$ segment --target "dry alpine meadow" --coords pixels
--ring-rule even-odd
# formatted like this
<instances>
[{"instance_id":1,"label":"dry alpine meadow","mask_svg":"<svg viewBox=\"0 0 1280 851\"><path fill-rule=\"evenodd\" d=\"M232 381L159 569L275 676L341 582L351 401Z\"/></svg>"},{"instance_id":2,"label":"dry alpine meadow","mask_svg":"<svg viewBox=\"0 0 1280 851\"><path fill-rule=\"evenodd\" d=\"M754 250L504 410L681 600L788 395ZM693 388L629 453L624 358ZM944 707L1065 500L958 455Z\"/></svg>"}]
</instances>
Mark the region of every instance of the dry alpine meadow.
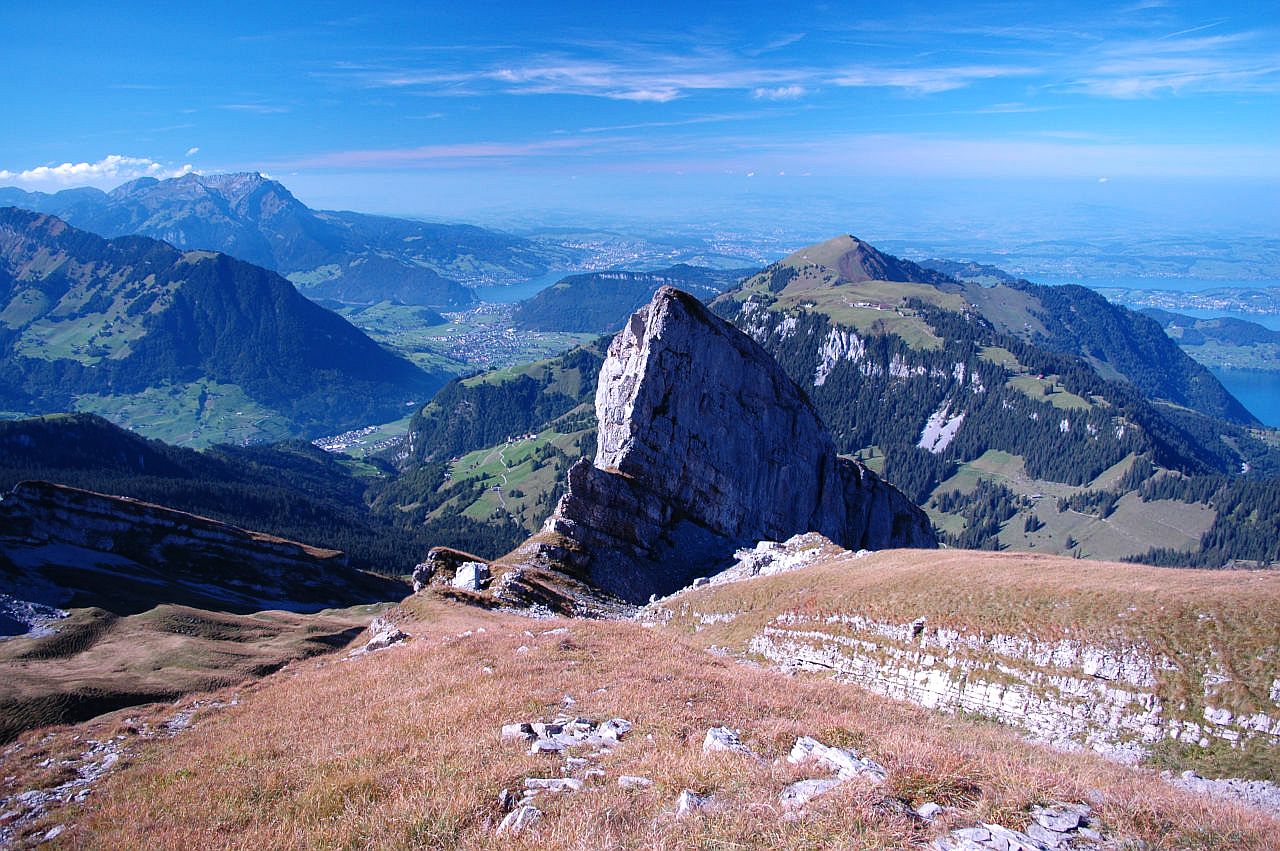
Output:
<instances>
[{"instance_id":1,"label":"dry alpine meadow","mask_svg":"<svg viewBox=\"0 0 1280 851\"><path fill-rule=\"evenodd\" d=\"M708 636L682 622L538 619L466 605L429 589L406 599L378 628L408 637L376 652L338 652L292 662L268 676L201 697L117 712L80 725L27 731L3 752L4 793L68 782L57 767L106 742L119 754L86 795L49 809L14 832L12 843L83 849L278 848L527 848L531 849L728 848L923 848L979 823L1026 831L1038 807L1084 804L1103 847L1141 849L1266 849L1278 847L1280 820L1245 804L1207 798L1172 786L1156 770L1035 743L1010 726L967 714L935 712L815 673L776 670L751 659L740 647L708 647ZM1026 571L1078 569L1071 559L1042 564L992 557L971 567L988 578L984 601L1004 600L1002 619L1047 606L1096 630L1087 613L1113 609L1114 596L1148 597L1148 619L1165 618L1192 574L1159 572L1094 584L1095 593L1074 592L1064 575L1029 583L1023 599L1009 596ZM840 584L835 573L821 565L789 574L684 592L661 603L674 608L684 596L704 609L713 595L745 612L739 643L749 640L748 620L804 604L804 583ZM859 595L873 612L876 586L895 603L926 604L914 582L918 554L883 553L845 570L843 606ZM1275 578L1252 584L1250 574L1227 574L1198 590L1248 610L1275 602ZM829 764L787 758L805 736L882 770L859 770L833 783ZM962 573L936 595L936 618L967 619ZM559 728L519 727L557 722L591 732L582 746L533 752ZM730 731L719 750L708 745L708 730ZM796 788L823 792L796 805ZM940 553L931 558L953 560L974 554ZM516 819L526 806L540 815Z\"/></svg>"}]
</instances>

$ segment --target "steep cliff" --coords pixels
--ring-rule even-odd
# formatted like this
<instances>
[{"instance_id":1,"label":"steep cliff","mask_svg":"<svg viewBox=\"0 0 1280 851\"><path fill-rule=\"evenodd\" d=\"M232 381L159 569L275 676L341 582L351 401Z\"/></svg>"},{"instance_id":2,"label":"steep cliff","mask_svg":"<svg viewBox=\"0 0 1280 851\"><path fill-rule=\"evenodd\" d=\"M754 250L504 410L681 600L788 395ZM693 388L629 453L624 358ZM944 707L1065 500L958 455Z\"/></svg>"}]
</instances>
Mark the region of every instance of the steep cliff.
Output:
<instances>
[{"instance_id":1,"label":"steep cliff","mask_svg":"<svg viewBox=\"0 0 1280 851\"><path fill-rule=\"evenodd\" d=\"M516 560L562 567L632 603L677 589L693 578L727 568L737 547L764 539L782 540L801 532L815 531L849 548L935 547L936 541L927 517L900 493L857 462L838 456L831 438L807 397L757 343L708 311L695 297L664 286L613 340L600 374L595 402L600 431L595 462L579 461L569 472L569 488L541 533L515 553Z\"/></svg>"}]
</instances>

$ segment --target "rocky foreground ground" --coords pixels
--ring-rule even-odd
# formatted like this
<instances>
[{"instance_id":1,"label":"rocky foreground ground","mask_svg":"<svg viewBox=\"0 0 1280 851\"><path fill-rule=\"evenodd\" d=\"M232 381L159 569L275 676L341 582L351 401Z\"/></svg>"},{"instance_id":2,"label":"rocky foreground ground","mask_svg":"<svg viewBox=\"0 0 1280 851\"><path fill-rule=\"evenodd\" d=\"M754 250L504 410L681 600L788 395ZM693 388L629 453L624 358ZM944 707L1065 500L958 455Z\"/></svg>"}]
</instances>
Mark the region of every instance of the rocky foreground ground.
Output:
<instances>
[{"instance_id":1,"label":"rocky foreground ground","mask_svg":"<svg viewBox=\"0 0 1280 851\"><path fill-rule=\"evenodd\" d=\"M292 664L265 679L198 702L117 713L82 726L26 734L2 753L4 813L10 843L79 848L304 847L468 848L901 847L952 849L1140 848L1273 849L1280 821L1251 805L1214 799L1175 787L1153 771L1034 744L1002 725L935 713L818 676L754 667L696 647L672 629L632 622L541 619L459 605L428 590L415 595L345 652ZM38 783L67 793L31 795Z\"/></svg>"}]
</instances>

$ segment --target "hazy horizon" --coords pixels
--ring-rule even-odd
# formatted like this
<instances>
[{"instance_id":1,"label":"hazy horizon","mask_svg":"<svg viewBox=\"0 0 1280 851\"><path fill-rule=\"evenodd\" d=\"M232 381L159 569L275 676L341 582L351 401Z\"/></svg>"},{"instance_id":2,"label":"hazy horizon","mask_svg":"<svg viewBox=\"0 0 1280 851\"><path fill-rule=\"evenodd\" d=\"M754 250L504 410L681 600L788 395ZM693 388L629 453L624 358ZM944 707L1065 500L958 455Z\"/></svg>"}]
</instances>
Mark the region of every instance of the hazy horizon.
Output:
<instances>
[{"instance_id":1,"label":"hazy horizon","mask_svg":"<svg viewBox=\"0 0 1280 851\"><path fill-rule=\"evenodd\" d=\"M58 71L31 74L9 96L9 133L0 138L0 184L47 193L82 184L107 189L138 176L168 177L189 172L260 171L280 180L308 205L516 227L641 222L660 227L783 228L796 240L852 229L870 239L970 238L984 244L1053 236L1273 235L1280 210L1280 74L1274 9L1263 3L1207 4L1143 0L1122 8L1092 2L1062 12L1012 4L912 4L890 12L817 3L783 9L764 3L662 5L631 10L588 4L541 4L514 12L500 4L468 4L467 9L399 3L354 15L341 3L230 7L215 17L193 8L153 15L140 5L61 16L56 30L44 25L49 10L15 3L0 12L1 41L12 66Z\"/></svg>"}]
</instances>

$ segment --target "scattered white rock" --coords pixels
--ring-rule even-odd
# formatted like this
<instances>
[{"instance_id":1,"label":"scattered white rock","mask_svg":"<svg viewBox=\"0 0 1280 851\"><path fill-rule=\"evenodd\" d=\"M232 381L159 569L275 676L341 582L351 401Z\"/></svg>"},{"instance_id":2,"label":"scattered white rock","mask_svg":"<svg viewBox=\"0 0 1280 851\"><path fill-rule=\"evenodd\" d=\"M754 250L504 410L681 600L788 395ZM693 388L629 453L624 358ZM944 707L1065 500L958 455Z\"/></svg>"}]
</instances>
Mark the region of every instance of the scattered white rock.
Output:
<instances>
[{"instance_id":1,"label":"scattered white rock","mask_svg":"<svg viewBox=\"0 0 1280 851\"><path fill-rule=\"evenodd\" d=\"M524 783L525 790L536 791L544 791L557 793L564 792L580 792L584 785L584 781L576 778L525 778Z\"/></svg>"},{"instance_id":2,"label":"scattered white rock","mask_svg":"<svg viewBox=\"0 0 1280 851\"><path fill-rule=\"evenodd\" d=\"M923 804L915 810L917 816L926 821L931 821L944 811L945 808L935 802L930 801Z\"/></svg>"},{"instance_id":3,"label":"scattered white rock","mask_svg":"<svg viewBox=\"0 0 1280 851\"><path fill-rule=\"evenodd\" d=\"M1062 833L1074 830L1080 827L1082 823L1087 823L1090 808L1085 805L1062 805L1055 807L1035 806L1031 812L1033 821L1045 829L1058 833Z\"/></svg>"},{"instance_id":4,"label":"scattered white rock","mask_svg":"<svg viewBox=\"0 0 1280 851\"><path fill-rule=\"evenodd\" d=\"M530 741L538 737L529 723L519 723L517 724L505 724L501 729L501 737L502 741L517 740Z\"/></svg>"},{"instance_id":5,"label":"scattered white rock","mask_svg":"<svg viewBox=\"0 0 1280 851\"><path fill-rule=\"evenodd\" d=\"M855 750L830 747L811 737L804 736L797 739L788 758L789 763L796 764L812 760L835 772L840 779L849 780L857 777L866 779L876 783L883 783L887 776L887 770L875 761L860 757Z\"/></svg>"},{"instance_id":6,"label":"scattered white rock","mask_svg":"<svg viewBox=\"0 0 1280 851\"><path fill-rule=\"evenodd\" d=\"M499 825L497 829L497 835L508 835L516 836L533 827L541 818L543 814L538 808L528 804L522 804L506 816Z\"/></svg>"},{"instance_id":7,"label":"scattered white rock","mask_svg":"<svg viewBox=\"0 0 1280 851\"><path fill-rule=\"evenodd\" d=\"M600 725L598 732L600 736L608 740L618 741L633 728L632 723L622 718L615 718L607 721Z\"/></svg>"},{"instance_id":8,"label":"scattered white rock","mask_svg":"<svg viewBox=\"0 0 1280 851\"><path fill-rule=\"evenodd\" d=\"M482 562L465 562L458 566L457 570L452 580L451 585L456 588L474 591L480 591L487 585L491 577L488 565Z\"/></svg>"},{"instance_id":9,"label":"scattered white rock","mask_svg":"<svg viewBox=\"0 0 1280 851\"><path fill-rule=\"evenodd\" d=\"M1023 833L992 824L983 824L975 827L959 829L934 841L934 845L937 851L1045 851L1045 846Z\"/></svg>"},{"instance_id":10,"label":"scattered white rock","mask_svg":"<svg viewBox=\"0 0 1280 851\"><path fill-rule=\"evenodd\" d=\"M1051 805L1034 807L1031 812L1031 822L1025 833L992 824L985 824L953 831L945 837L936 840L935 847L941 851L1095 851L1111 845L1091 821L1091 807L1081 803L1057 803Z\"/></svg>"},{"instance_id":11,"label":"scattered white rock","mask_svg":"<svg viewBox=\"0 0 1280 851\"><path fill-rule=\"evenodd\" d=\"M685 789L679 795L676 802L676 810L675 814L677 818L682 818L705 808L710 801L710 796L699 795L691 790Z\"/></svg>"},{"instance_id":12,"label":"scattered white rock","mask_svg":"<svg viewBox=\"0 0 1280 851\"><path fill-rule=\"evenodd\" d=\"M371 637L365 645L350 652L347 658L353 658L388 648L408 640L411 636L386 619L378 617L371 622L368 628Z\"/></svg>"},{"instance_id":13,"label":"scattered white rock","mask_svg":"<svg viewBox=\"0 0 1280 851\"><path fill-rule=\"evenodd\" d=\"M97 782L119 766L123 757L131 753L131 743L161 737L173 737L190 728L193 717L198 710L223 708L238 705L238 697L227 701L216 699L201 699L190 702L168 719L154 726L129 718L124 721L136 735L132 737L119 735L103 740L86 739L81 744L86 749L76 757L61 760L61 764L74 769L75 776L55 787L25 790L12 796L0 798L0 848L14 847L22 829L68 803L83 803L92 792ZM41 841L48 841L61 835L66 825L56 825L43 835ZM4 779L10 783L17 778L11 776ZM40 744L54 737L50 733ZM173 705L183 706L181 699ZM81 741L77 735L73 741Z\"/></svg>"},{"instance_id":14,"label":"scattered white rock","mask_svg":"<svg viewBox=\"0 0 1280 851\"><path fill-rule=\"evenodd\" d=\"M608 746L616 745L632 728L631 722L621 718L612 718L599 724L588 717L563 715L550 722L533 722L506 724L501 729L502 741L530 741L530 754L557 753L569 748L589 747L596 748L599 753L608 753Z\"/></svg>"},{"instance_id":15,"label":"scattered white rock","mask_svg":"<svg viewBox=\"0 0 1280 851\"><path fill-rule=\"evenodd\" d=\"M784 788L779 797L780 803L785 810L795 810L801 808L813 799L841 785L843 781L837 778L820 778L803 780L790 784Z\"/></svg>"},{"instance_id":16,"label":"scattered white rock","mask_svg":"<svg viewBox=\"0 0 1280 851\"><path fill-rule=\"evenodd\" d=\"M620 787L630 789L637 789L650 787L655 783L652 779L641 776L623 775L619 777L617 782Z\"/></svg>"},{"instance_id":17,"label":"scattered white rock","mask_svg":"<svg viewBox=\"0 0 1280 851\"><path fill-rule=\"evenodd\" d=\"M753 751L741 741L740 735L735 731L725 726L720 726L708 730L703 743L702 750L704 754L719 752L731 752L751 756L755 755Z\"/></svg>"},{"instance_id":18,"label":"scattered white rock","mask_svg":"<svg viewBox=\"0 0 1280 851\"><path fill-rule=\"evenodd\" d=\"M1208 779L1193 771L1185 771L1176 776L1166 771L1163 775L1171 784L1193 792L1211 797L1242 802L1280 816L1280 786L1268 781L1250 780L1235 778Z\"/></svg>"}]
</instances>

